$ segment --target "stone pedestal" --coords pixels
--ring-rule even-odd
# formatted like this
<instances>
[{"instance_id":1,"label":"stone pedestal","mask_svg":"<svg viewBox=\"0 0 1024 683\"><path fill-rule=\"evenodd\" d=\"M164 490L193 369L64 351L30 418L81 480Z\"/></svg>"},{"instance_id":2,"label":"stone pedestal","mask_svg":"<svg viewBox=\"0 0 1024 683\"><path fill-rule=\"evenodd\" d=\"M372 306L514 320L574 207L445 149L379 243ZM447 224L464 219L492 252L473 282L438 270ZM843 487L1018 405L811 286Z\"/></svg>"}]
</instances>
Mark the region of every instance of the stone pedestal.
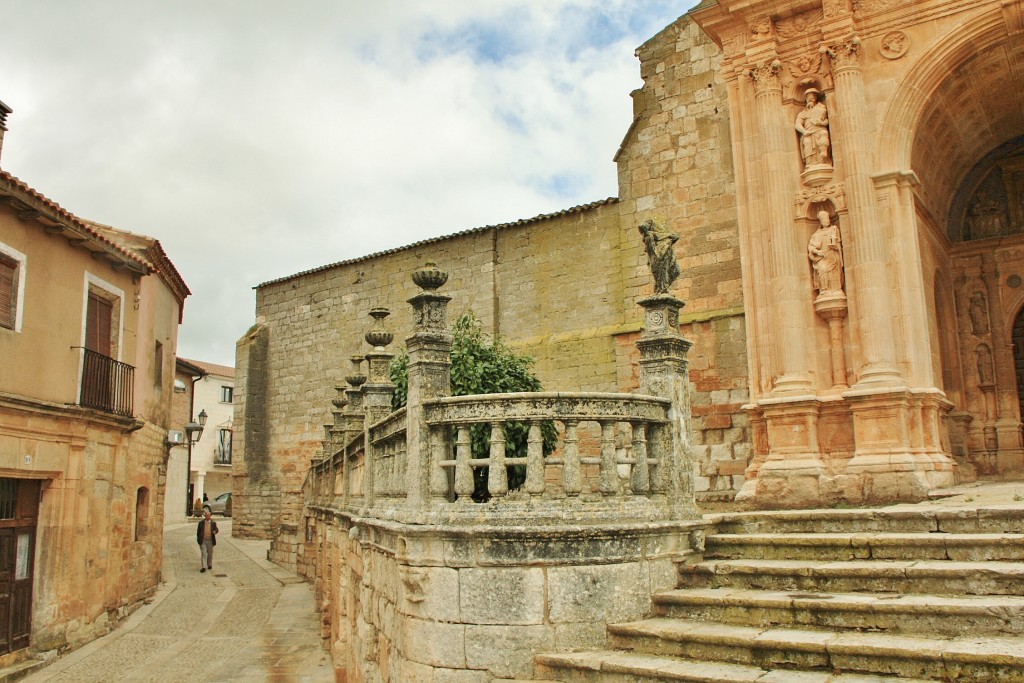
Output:
<instances>
[{"instance_id":1,"label":"stone pedestal","mask_svg":"<svg viewBox=\"0 0 1024 683\"><path fill-rule=\"evenodd\" d=\"M694 492L694 465L687 430L690 421L689 380L687 354L693 344L679 333L679 310L685 305L683 301L667 294L658 294L641 299L637 302L645 311L644 326L636 345L641 353L640 368L640 393L671 399L672 403L669 428L653 438L670 439L673 456L667 481L667 494L679 518L691 517L695 511Z\"/></svg>"}]
</instances>

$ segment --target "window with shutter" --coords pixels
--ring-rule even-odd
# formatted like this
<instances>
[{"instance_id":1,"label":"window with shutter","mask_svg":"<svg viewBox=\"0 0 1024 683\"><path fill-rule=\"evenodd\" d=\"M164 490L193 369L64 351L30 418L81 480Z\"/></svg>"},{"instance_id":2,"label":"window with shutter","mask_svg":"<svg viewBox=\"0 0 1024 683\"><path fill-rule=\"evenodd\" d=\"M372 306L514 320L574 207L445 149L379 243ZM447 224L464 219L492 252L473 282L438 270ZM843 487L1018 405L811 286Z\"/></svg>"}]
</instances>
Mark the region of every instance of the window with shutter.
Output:
<instances>
[{"instance_id":1,"label":"window with shutter","mask_svg":"<svg viewBox=\"0 0 1024 683\"><path fill-rule=\"evenodd\" d=\"M17 304L18 262L0 253L0 327L14 329L17 317Z\"/></svg>"},{"instance_id":2,"label":"window with shutter","mask_svg":"<svg viewBox=\"0 0 1024 683\"><path fill-rule=\"evenodd\" d=\"M111 339L113 304L90 290L88 297L88 302L86 318L86 325L85 348L108 357L111 357Z\"/></svg>"}]
</instances>

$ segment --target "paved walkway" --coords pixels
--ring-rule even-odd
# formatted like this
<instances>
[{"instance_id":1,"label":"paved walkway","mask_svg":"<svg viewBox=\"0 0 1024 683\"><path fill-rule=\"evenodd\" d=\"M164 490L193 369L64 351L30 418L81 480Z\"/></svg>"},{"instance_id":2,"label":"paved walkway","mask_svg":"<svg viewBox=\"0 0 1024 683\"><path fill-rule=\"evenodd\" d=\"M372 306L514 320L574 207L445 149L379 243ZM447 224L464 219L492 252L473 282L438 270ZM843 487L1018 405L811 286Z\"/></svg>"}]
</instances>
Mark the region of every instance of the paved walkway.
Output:
<instances>
[{"instance_id":1,"label":"paved walkway","mask_svg":"<svg viewBox=\"0 0 1024 683\"><path fill-rule=\"evenodd\" d=\"M214 571L200 573L194 522L165 527L163 582L152 603L138 610L117 630L21 680L30 683L80 683L120 681L164 683L195 683L228 681L291 683L328 683L334 681L329 655L322 649L311 587L293 574L265 560L268 541L252 541L230 538L231 521L217 519L220 531L214 557Z\"/></svg>"}]
</instances>

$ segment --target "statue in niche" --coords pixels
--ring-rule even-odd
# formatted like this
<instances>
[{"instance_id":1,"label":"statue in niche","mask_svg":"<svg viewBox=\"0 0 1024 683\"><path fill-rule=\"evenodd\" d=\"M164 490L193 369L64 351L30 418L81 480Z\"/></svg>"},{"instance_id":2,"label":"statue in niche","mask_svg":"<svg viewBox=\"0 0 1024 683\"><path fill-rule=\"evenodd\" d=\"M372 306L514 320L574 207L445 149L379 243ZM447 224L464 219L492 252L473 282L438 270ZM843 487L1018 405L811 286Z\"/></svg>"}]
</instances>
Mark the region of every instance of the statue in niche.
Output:
<instances>
[{"instance_id":1,"label":"statue in niche","mask_svg":"<svg viewBox=\"0 0 1024 683\"><path fill-rule=\"evenodd\" d=\"M806 168L810 168L818 166L831 166L829 154L831 145L827 109L824 103L824 93L813 87L805 90L805 109L800 112L796 118L795 127L800 137L801 154Z\"/></svg>"},{"instance_id":2,"label":"statue in niche","mask_svg":"<svg viewBox=\"0 0 1024 683\"><path fill-rule=\"evenodd\" d=\"M838 226L834 224L828 211L822 210L817 213L819 226L808 242L807 251L812 267L813 288L820 294L843 292L843 258L841 236Z\"/></svg>"},{"instance_id":3,"label":"statue in niche","mask_svg":"<svg viewBox=\"0 0 1024 683\"><path fill-rule=\"evenodd\" d=\"M968 310L971 321L973 334L977 335L986 334L989 330L989 322L988 307L985 295L982 291L976 291L972 293Z\"/></svg>"},{"instance_id":4,"label":"statue in niche","mask_svg":"<svg viewBox=\"0 0 1024 683\"><path fill-rule=\"evenodd\" d=\"M654 294L667 294L671 285L679 276L680 270L674 254L674 244L680 238L677 234L669 230L661 222L649 219L639 225L638 229L642 236L649 264L654 281Z\"/></svg>"},{"instance_id":5,"label":"statue in niche","mask_svg":"<svg viewBox=\"0 0 1024 683\"><path fill-rule=\"evenodd\" d=\"M990 349L987 345L983 344L978 346L976 351L977 361L977 368L979 380L979 384L983 386L994 384L994 375L992 354Z\"/></svg>"},{"instance_id":6,"label":"statue in niche","mask_svg":"<svg viewBox=\"0 0 1024 683\"><path fill-rule=\"evenodd\" d=\"M986 191L979 191L974 201L971 205L968 218L971 239L981 239L1000 236L1007 233L1007 225L1002 206L998 200L992 197Z\"/></svg>"}]
</instances>

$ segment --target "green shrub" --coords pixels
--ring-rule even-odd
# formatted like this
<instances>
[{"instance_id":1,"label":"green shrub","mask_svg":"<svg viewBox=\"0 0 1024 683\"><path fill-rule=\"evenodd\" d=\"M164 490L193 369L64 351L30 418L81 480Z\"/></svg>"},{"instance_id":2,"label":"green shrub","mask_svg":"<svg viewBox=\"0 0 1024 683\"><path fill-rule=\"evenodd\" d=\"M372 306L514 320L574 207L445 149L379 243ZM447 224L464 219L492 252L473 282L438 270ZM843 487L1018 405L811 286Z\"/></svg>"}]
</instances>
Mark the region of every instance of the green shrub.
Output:
<instances>
[{"instance_id":1,"label":"green shrub","mask_svg":"<svg viewBox=\"0 0 1024 683\"><path fill-rule=\"evenodd\" d=\"M532 371L533 359L528 356L517 354L499 339L492 339L483 332L481 323L471 314L464 314L454 323L450 373L451 395L456 396L498 393L542 392L542 385ZM393 359L389 375L395 386L393 408L398 409L406 405L408 384L408 354L404 350ZM506 457L524 457L527 451L528 424L512 422L505 425ZM483 458L489 455L490 425L482 424L471 426L471 449L473 458ZM473 499L479 501L487 501L487 468L474 469L475 488ZM541 424L544 455L551 453L556 445L557 433L553 422L547 421ZM508 471L509 490L520 488L525 481L526 471L524 466L509 466Z\"/></svg>"}]
</instances>

